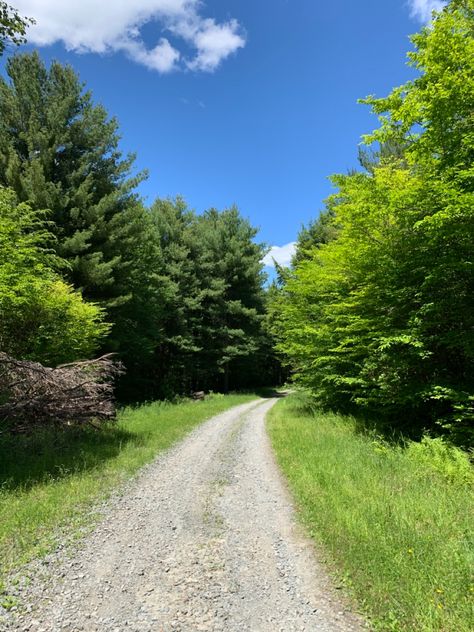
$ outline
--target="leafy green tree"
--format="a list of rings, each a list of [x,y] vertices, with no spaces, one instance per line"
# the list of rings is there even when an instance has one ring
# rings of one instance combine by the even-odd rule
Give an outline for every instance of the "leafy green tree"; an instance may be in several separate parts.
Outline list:
[[[0,55],[3,54],[8,44],[12,44],[16,46],[26,42],[26,32],[28,27],[34,23],[34,19],[22,17],[17,10],[3,1],[0,1]]]
[[[380,118],[381,126],[372,134],[365,137],[367,143],[378,141],[383,144],[399,145],[405,147],[406,154],[412,163],[446,178],[453,178],[465,188],[473,189],[474,140],[473,125],[474,25],[474,0],[452,0],[436,17],[432,26],[427,26],[411,38],[416,49],[408,53],[409,64],[419,72],[417,78],[395,89],[385,98],[368,97],[362,101],[368,104]]]
[[[102,310],[95,305],[84,301],[80,294],[64,282],[56,270],[65,265],[44,245],[51,241],[44,213],[34,212],[26,203],[18,204],[13,192],[0,188],[0,350],[20,359],[33,359],[49,365],[53,365],[90,356],[110,327],[104,323]]]
[[[466,442],[474,416],[474,276],[473,272],[474,212],[472,180],[474,88],[473,0],[453,1],[435,18],[434,23],[413,38],[416,48],[409,58],[420,72],[420,77],[395,90],[387,99],[367,99],[381,118],[381,126],[366,141],[405,148],[402,157],[391,152],[372,162],[366,172],[333,177],[340,191],[330,200],[338,227],[337,239],[310,251],[310,257],[301,262],[287,281],[272,310],[277,314],[274,327],[280,339],[279,348],[291,358],[300,380],[311,387],[321,402],[332,407],[364,409],[384,416],[399,427],[406,429],[434,427],[439,423]]]

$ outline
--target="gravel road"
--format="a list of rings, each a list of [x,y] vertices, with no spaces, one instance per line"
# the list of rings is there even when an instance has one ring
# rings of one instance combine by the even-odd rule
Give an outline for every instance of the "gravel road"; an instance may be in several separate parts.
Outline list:
[[[21,590],[22,607],[0,626],[7,630],[23,630],[33,632],[67,631],[128,632],[217,631],[234,632],[320,631],[329,632],[362,630],[362,623],[348,609],[315,558],[311,544],[300,534],[290,499],[276,467],[264,426],[265,415],[276,400],[256,401],[236,407],[204,423],[179,444],[160,457],[127,486],[122,494],[107,504],[101,522],[77,547],[72,558],[61,552],[49,559],[47,573]]]

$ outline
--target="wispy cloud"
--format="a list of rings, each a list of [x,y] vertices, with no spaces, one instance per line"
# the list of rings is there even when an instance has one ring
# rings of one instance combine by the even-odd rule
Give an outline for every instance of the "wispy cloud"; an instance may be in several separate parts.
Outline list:
[[[219,23],[214,18],[202,17],[203,2],[199,0],[100,0],[82,0],[78,1],[60,0],[15,0],[15,6],[22,14],[35,18],[37,24],[30,28],[28,34],[29,41],[40,46],[62,42],[69,51],[103,53],[122,52],[136,62],[161,73],[166,73],[181,68],[212,72],[227,58],[245,45],[245,37],[239,23],[234,19]],[[153,22],[157,32],[156,44],[150,48],[145,43],[141,35],[142,27]],[[180,40],[193,51],[189,57],[170,42],[170,37]]]
[[[262,263],[266,266],[271,267],[275,267],[275,260],[280,266],[287,267],[291,264],[292,257],[295,253],[296,247],[296,242],[291,242],[287,244],[282,246],[273,246],[270,250],[268,254],[263,258]]]
[[[410,11],[412,16],[413,17],[423,22],[427,22],[431,20],[433,10],[440,11],[446,3],[441,0],[409,0]]]
[[[197,107],[200,109],[206,109],[206,104],[204,101],[200,100],[195,101],[193,100],[189,100],[188,98],[184,97],[180,97],[179,100],[183,105],[188,106],[192,106]]]

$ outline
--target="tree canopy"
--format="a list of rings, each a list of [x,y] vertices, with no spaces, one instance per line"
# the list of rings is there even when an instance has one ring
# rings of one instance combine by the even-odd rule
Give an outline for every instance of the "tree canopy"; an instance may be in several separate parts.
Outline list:
[[[0,3],[0,55],[2,55],[9,44],[17,46],[26,42],[26,32],[28,27],[34,23],[34,19],[22,17],[17,10],[2,0]]]
[[[378,129],[364,137],[359,153],[361,169],[332,177],[337,192],[328,199],[320,216],[300,231],[291,270],[279,270],[279,281],[266,289],[262,261],[267,247],[257,241],[257,231],[236,207],[197,214],[181,199],[157,199],[148,209],[136,188],[146,174],[134,171],[134,155],[122,155],[117,121],[94,101],[72,68],[54,61],[48,68],[37,53],[19,54],[7,60],[7,77],[0,79],[0,313],[0,350],[15,356],[54,364],[103,351],[115,351],[128,369],[120,387],[124,397],[166,397],[201,389],[224,390],[274,381],[283,375],[278,358],[283,355],[298,381],[311,388],[321,405],[375,415],[410,433],[441,429],[466,442],[474,416],[474,279],[472,258],[474,234],[474,0],[453,0],[413,37],[409,61],[417,76],[382,99],[370,96],[363,100],[381,120]],[[8,6],[0,2],[4,28],[2,41],[21,42],[27,22]]]
[[[393,91],[388,97],[364,99],[380,117],[381,126],[364,140],[369,147],[376,141],[383,147],[365,162],[366,172],[333,176],[338,192],[328,200],[338,230],[335,240],[315,244],[295,259],[295,267],[272,306],[277,318],[274,330],[279,339],[279,349],[288,356],[299,380],[312,388],[318,400],[325,405],[338,408],[369,411],[411,431],[442,426],[465,439],[474,418],[474,276],[473,269],[474,217],[473,163],[474,137],[474,5],[472,0],[453,1],[434,18],[434,22],[412,38],[415,49],[409,55],[409,63],[419,71],[418,77]],[[315,225],[319,230],[328,217],[324,215]]]

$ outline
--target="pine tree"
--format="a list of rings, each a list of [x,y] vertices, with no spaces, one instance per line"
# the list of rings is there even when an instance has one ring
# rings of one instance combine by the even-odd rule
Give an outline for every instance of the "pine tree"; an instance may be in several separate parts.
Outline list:
[[[263,245],[253,242],[257,232],[240,214],[236,206],[222,212],[212,209],[197,218],[194,229],[194,240],[202,246],[198,264],[198,272],[201,284],[201,318],[197,331],[198,346],[202,349],[199,359],[198,372],[200,379],[226,391],[231,385],[235,387],[244,381],[252,362],[252,357],[258,349],[263,324],[264,302],[262,260],[265,250]]]
[[[120,270],[126,268],[129,259],[124,243],[129,232],[134,232],[141,212],[134,189],[142,176],[130,177],[134,156],[122,157],[118,147],[117,121],[109,119],[104,107],[93,105],[91,94],[86,92],[72,68],[55,62],[47,69],[37,53],[15,55],[7,63],[8,81],[0,79],[0,183],[15,190],[18,197],[36,209],[46,208],[51,210],[52,229],[57,239],[57,253],[69,262],[68,280],[83,290],[84,296],[111,305],[118,304],[127,296],[119,293],[115,282]]]

